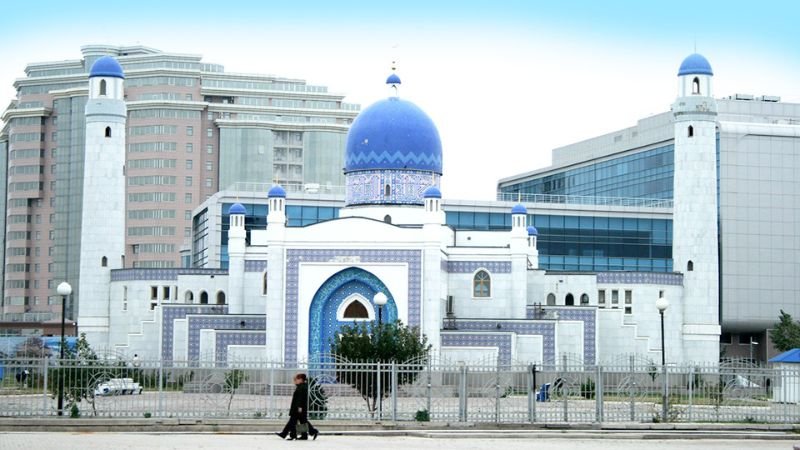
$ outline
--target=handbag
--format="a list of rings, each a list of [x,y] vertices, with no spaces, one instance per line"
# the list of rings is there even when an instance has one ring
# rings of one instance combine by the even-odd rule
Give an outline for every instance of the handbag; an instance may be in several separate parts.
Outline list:
[[[306,434],[309,432],[309,426],[307,422],[303,423],[298,423],[296,426],[296,431],[297,433]]]

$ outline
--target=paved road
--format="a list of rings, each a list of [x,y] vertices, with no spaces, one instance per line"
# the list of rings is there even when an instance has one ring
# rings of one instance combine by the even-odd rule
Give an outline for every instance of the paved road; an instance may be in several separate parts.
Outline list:
[[[780,440],[705,439],[697,440],[671,440],[659,441],[635,439],[575,439],[551,437],[542,439],[524,438],[498,438],[492,439],[470,438],[440,438],[353,436],[321,436],[317,441],[299,442],[282,441],[275,435],[253,434],[227,435],[223,434],[183,434],[121,433],[15,433],[0,434],[0,449],[6,450],[59,449],[112,449],[117,450],[140,449],[225,449],[292,449],[305,448],[330,449],[390,449],[417,450],[434,449],[438,450],[497,449],[507,450],[526,449],[546,450],[579,449],[639,450],[644,448],[673,449],[737,449],[756,448],[760,450],[779,449],[792,449],[793,445],[800,444],[800,438],[794,441]]]

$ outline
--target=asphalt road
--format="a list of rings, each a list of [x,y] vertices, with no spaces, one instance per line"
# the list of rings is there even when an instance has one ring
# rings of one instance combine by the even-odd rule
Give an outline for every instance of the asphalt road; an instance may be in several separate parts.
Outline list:
[[[225,449],[290,449],[307,448],[330,449],[393,449],[414,450],[434,449],[438,450],[495,449],[509,450],[522,449],[551,450],[560,449],[600,449],[619,450],[638,449],[741,449],[756,448],[760,450],[778,449],[791,450],[794,445],[800,445],[800,438],[793,440],[773,440],[733,438],[727,439],[680,439],[658,440],[636,438],[626,439],[575,439],[567,437],[527,438],[467,438],[444,435],[432,438],[369,436],[320,436],[317,441],[282,441],[278,436],[263,434],[201,434],[107,433],[11,433],[0,434],[0,449],[7,450],[59,449],[112,449],[117,450],[140,449]]]

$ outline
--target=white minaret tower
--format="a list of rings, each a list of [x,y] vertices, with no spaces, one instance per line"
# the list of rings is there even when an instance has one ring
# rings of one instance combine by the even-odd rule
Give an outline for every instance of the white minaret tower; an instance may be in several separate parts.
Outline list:
[[[511,314],[511,318],[526,318],[528,277],[527,271],[528,269],[528,256],[527,209],[521,203],[514,206],[511,211],[512,221],[512,228],[510,234],[511,272],[511,290],[510,301],[508,310]]]
[[[244,262],[246,242],[246,236],[245,221],[246,209],[239,203],[234,203],[229,210],[229,239],[228,243],[229,261],[229,292],[228,301],[230,314],[242,314],[245,312],[244,301]]]
[[[695,361],[717,361],[719,354],[719,284],[716,124],[717,109],[712,90],[713,72],[709,63],[702,55],[692,54],[683,61],[678,72],[678,96],[672,107],[675,121],[674,158],[673,255],[674,270],[684,274],[684,286],[682,302],[682,325],[678,336],[677,317],[670,318],[668,309],[665,314],[668,323],[673,322],[674,338],[682,337],[682,355],[677,347],[667,353],[668,362]],[[671,340],[667,329],[667,341]]]
[[[539,268],[538,255],[538,249],[537,245],[538,237],[538,230],[532,225],[527,227],[528,241],[528,257],[529,269],[534,269],[534,270]]]
[[[284,361],[284,345],[277,345],[284,342],[284,324],[285,302],[284,279],[285,257],[285,232],[286,216],[285,212],[286,192],[281,186],[277,185],[271,188],[268,193],[267,238],[268,251],[267,284],[266,318],[267,324],[267,360]]]
[[[83,190],[80,265],[78,292],[78,328],[96,348],[109,345],[108,341],[110,305],[110,270],[124,267],[125,241],[125,132],[127,113],[123,90],[124,74],[120,64],[112,57],[106,56],[98,59],[92,66],[89,76],[89,96],[85,111],[85,158]]]
[[[442,194],[438,186],[432,185],[423,191],[424,207],[424,215],[423,234],[424,238],[423,261],[424,274],[423,278],[422,331],[428,338],[430,342],[438,344],[440,340],[440,332],[443,322],[444,305],[442,287],[442,279],[444,275],[441,268],[442,250],[442,226],[446,220],[442,207]]]

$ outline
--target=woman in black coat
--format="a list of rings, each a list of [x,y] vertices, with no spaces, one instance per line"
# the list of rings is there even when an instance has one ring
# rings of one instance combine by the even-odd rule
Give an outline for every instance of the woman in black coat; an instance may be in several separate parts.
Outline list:
[[[289,440],[298,439],[296,428],[298,423],[307,425],[309,431],[301,433],[300,440],[307,440],[310,433],[315,441],[319,433],[308,421],[308,387],[306,374],[298,373],[294,378],[294,382],[296,388],[293,394],[289,414],[289,420],[282,431],[276,434],[284,440],[289,435]]]

